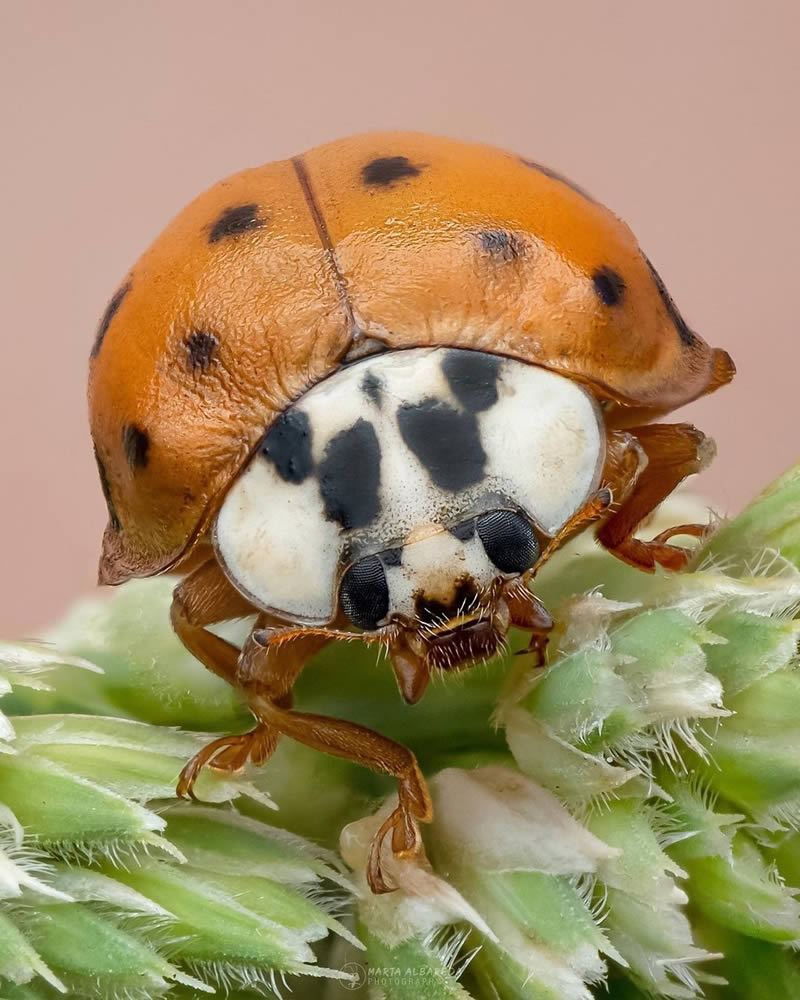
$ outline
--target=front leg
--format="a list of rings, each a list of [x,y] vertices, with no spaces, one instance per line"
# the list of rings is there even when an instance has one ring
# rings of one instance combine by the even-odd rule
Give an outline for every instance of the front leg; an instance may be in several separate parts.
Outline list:
[[[174,630],[186,649],[210,670],[238,689],[242,689],[239,663],[240,651],[235,645],[209,631],[206,626],[256,613],[256,609],[230,584],[213,556],[188,575],[174,590],[171,617]],[[256,765],[264,763],[275,749],[281,733],[260,721],[251,732],[222,737],[211,742],[189,761],[180,774],[176,791],[180,797],[194,798],[193,789],[200,771],[206,764],[232,774],[242,769],[249,759]],[[328,641],[316,637],[287,647],[283,660],[283,671],[294,680],[304,664]],[[261,615],[260,624],[267,624],[266,616]]]
[[[261,629],[254,632],[245,645],[242,656],[242,667],[249,677],[248,694],[250,706],[262,723],[271,729],[320,751],[356,762],[377,772],[391,776],[398,781],[398,806],[381,826],[371,845],[367,873],[368,883],[374,893],[390,892],[397,887],[388,885],[383,875],[380,856],[383,843],[389,836],[393,853],[400,857],[425,856],[418,823],[432,820],[432,804],[426,784],[414,754],[407,748],[365,727],[349,721],[291,710],[291,688],[296,675],[284,668],[286,651],[305,639],[302,629]],[[368,641],[384,641],[380,634],[364,634],[357,638]]]
[[[670,538],[679,534],[703,538],[708,532],[708,526],[696,524],[676,526],[663,532],[651,541],[643,541],[633,537],[638,526],[677,486],[687,476],[701,471],[709,464],[715,453],[714,442],[691,424],[655,424],[629,429],[629,433],[647,458],[647,464],[638,476],[633,487],[615,512],[599,527],[596,538],[611,553],[635,568],[653,573],[657,564],[670,570],[681,570],[692,555],[687,549],[667,543]]]
[[[356,723],[291,710],[292,689],[305,664],[333,638],[355,638],[352,633],[338,633],[333,629],[314,629],[299,627],[265,627],[271,621],[263,614],[241,651],[234,645],[208,631],[207,625],[252,614],[255,610],[231,585],[214,559],[194,570],[175,590],[171,612],[173,627],[186,648],[211,670],[243,692],[259,722],[252,732],[217,738],[190,760],[179,778],[178,795],[191,797],[198,774],[205,764],[231,772],[241,769],[249,759],[257,764],[267,761],[282,734],[321,751],[355,761],[398,780],[399,805],[382,826],[372,844],[367,876],[374,893],[391,891],[381,872],[380,851],[384,840],[391,835],[392,850],[400,856],[422,855],[423,849],[418,823],[431,821],[432,807],[426,784],[412,751]],[[385,635],[358,635],[361,641],[385,641]]]

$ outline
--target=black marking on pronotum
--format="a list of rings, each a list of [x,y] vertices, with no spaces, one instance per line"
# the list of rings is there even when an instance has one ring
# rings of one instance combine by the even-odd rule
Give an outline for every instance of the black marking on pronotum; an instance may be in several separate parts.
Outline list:
[[[421,167],[414,165],[404,156],[378,157],[363,166],[361,173],[363,183],[370,186],[386,187],[399,180],[416,176],[421,173]]]
[[[546,176],[563,184],[584,198],[592,202],[596,203],[596,199],[584,189],[559,172],[536,161],[521,157],[519,157],[519,161],[524,165],[530,168],[538,171]]]
[[[263,227],[265,223],[258,215],[259,207],[255,202],[226,208],[209,228],[209,242],[214,243],[223,239]]]
[[[302,483],[313,471],[313,461],[311,448],[312,432],[308,415],[300,410],[290,410],[282,412],[263,437],[259,451],[274,466],[278,474],[284,481],[296,484]]]
[[[147,432],[133,424],[125,424],[122,428],[122,442],[125,455],[129,465],[133,470],[146,468],[148,463],[150,440]]]
[[[195,371],[203,372],[208,369],[214,357],[219,341],[216,336],[207,332],[196,330],[189,335],[185,342],[189,365]]]
[[[501,229],[483,230],[476,234],[481,248],[496,259],[508,261],[517,259],[523,255],[525,250],[525,244],[515,233]]]
[[[373,425],[362,418],[349,428],[340,432],[330,440],[318,469],[318,479],[327,517],[337,522],[345,529],[364,527],[373,521],[380,513],[380,501],[379,497],[381,452],[379,442]]]
[[[695,348],[698,343],[698,338],[685,322],[665,286],[660,276],[646,255],[643,255],[654,282],[667,312],[676,328],[681,341],[687,348]]]
[[[360,385],[361,389],[364,394],[371,402],[380,407],[382,403],[383,380],[374,372],[367,370],[362,379]]]
[[[98,470],[101,488],[108,511],[110,526],[116,533],[120,530],[121,524],[112,499],[110,486],[105,466],[99,455],[96,447],[94,447],[94,455]]]
[[[109,327],[121,304],[131,287],[131,282],[127,282],[117,290],[109,302],[100,321],[93,346],[89,357],[93,359],[98,356]]]
[[[449,528],[449,532],[456,538],[461,541],[467,541],[474,537],[476,528],[476,519],[474,517],[459,524],[454,525]]]
[[[402,561],[402,547],[396,547],[387,549],[380,553],[380,556],[384,566],[391,567],[396,567],[401,565]]]
[[[592,279],[595,290],[603,303],[607,306],[615,306],[621,302],[626,288],[625,282],[621,275],[610,267],[604,266],[593,273]]]
[[[399,408],[397,414],[399,429],[405,443],[424,466],[434,484],[441,488],[455,492],[480,481],[484,474],[486,455],[482,446],[477,422],[473,413],[458,411],[439,399],[429,397],[418,404],[405,404]]]
[[[498,382],[501,360],[498,356],[476,351],[464,350],[451,350],[446,353],[441,366],[451,390],[458,401],[465,409],[476,412],[487,409],[498,401]]]

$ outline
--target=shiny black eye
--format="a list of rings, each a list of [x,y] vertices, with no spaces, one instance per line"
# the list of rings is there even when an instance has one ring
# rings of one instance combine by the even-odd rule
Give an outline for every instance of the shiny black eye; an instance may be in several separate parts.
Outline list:
[[[343,577],[340,589],[340,601],[342,609],[350,621],[358,627],[367,630],[375,629],[380,621],[387,615],[389,607],[389,594],[387,581],[383,566],[378,556],[369,556],[358,561],[348,568]]]
[[[509,510],[496,510],[483,515],[477,519],[477,531],[487,554],[496,567],[506,573],[521,573],[533,566],[539,555],[539,545],[530,523],[522,514]]]

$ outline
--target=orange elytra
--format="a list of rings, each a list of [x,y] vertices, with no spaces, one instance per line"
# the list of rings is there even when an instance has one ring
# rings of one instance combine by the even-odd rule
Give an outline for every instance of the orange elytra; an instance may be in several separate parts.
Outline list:
[[[626,224],[565,179],[528,159],[489,147],[417,134],[367,134],[328,144],[296,158],[246,170],[216,184],[181,212],[136,263],[108,305],[93,348],[89,389],[92,432],[111,513],[100,569],[100,581],[113,584],[170,568],[185,554],[209,522],[227,488],[277,414],[313,384],[332,373],[359,340],[369,337],[391,348],[450,345],[508,355],[583,380],[609,400],[665,414],[730,380],[735,369],[724,351],[713,350],[686,326]]]

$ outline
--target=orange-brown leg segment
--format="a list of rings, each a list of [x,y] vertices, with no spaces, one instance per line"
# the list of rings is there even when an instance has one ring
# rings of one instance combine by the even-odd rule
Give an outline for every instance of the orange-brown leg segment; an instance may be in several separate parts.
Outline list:
[[[186,648],[210,670],[233,685],[236,685],[239,648],[208,631],[205,626],[254,614],[255,610],[229,582],[216,562],[212,558],[189,574],[174,590],[171,611],[171,619],[174,630]]]
[[[171,613],[173,628],[185,647],[210,670],[234,686],[238,686],[238,662],[240,651],[236,646],[208,631],[204,626],[252,614],[255,610],[230,584],[217,563],[212,559],[191,572],[174,591]],[[248,733],[222,737],[213,741],[189,761],[180,774],[176,791],[180,797],[194,797],[193,788],[202,767],[207,764],[231,773],[240,770],[250,758],[255,764],[263,763],[275,749],[279,734],[260,723]]]
[[[541,568],[552,556],[561,547],[574,536],[604,515],[608,510],[612,502],[613,496],[612,490],[607,487],[603,487],[590,497],[586,504],[571,517],[550,541],[543,550],[533,569],[533,573],[538,572]]]
[[[295,639],[285,640],[287,630],[263,629],[253,633],[243,652],[243,661],[250,661],[247,671],[250,678],[250,705],[260,720],[273,729],[317,750],[353,761],[380,773],[394,777],[398,782],[398,806],[381,826],[371,845],[367,874],[370,887],[376,893],[388,892],[395,888],[387,883],[382,871],[380,854],[383,841],[390,836],[393,854],[404,858],[423,855],[423,847],[418,823],[432,820],[432,806],[427,787],[415,757],[409,749],[367,728],[351,722],[310,713],[292,711],[289,707],[291,687],[299,670],[285,669],[283,661],[287,650],[303,640],[302,633]]]
[[[628,430],[647,457],[648,462],[636,481],[634,487],[618,508],[596,531],[599,542],[621,560],[644,571],[653,572],[657,564],[669,570],[678,570],[684,567],[691,554],[686,549],[667,543],[670,537],[680,534],[702,537],[709,528],[701,525],[683,525],[669,529],[650,541],[643,541],[632,537],[638,526],[675,488],[686,476],[701,471],[714,455],[714,443],[691,424],[654,424]]]
[[[429,792],[414,754],[406,747],[356,723],[309,713],[303,713],[280,708],[268,700],[256,698],[252,703],[260,718],[283,734],[317,750],[350,760],[396,779],[398,783],[398,805],[382,825],[372,842],[367,869],[367,880],[373,892],[382,893],[397,888],[388,884],[383,874],[380,855],[383,841],[391,835],[391,848],[396,857],[407,858],[423,855],[423,847],[418,823],[431,821],[433,813]]]

